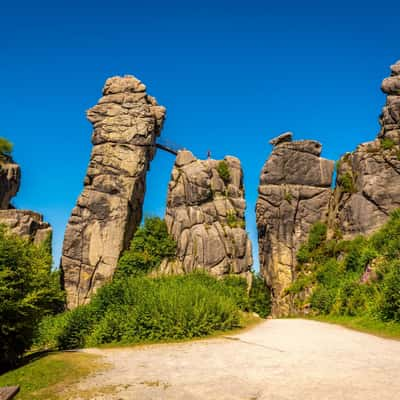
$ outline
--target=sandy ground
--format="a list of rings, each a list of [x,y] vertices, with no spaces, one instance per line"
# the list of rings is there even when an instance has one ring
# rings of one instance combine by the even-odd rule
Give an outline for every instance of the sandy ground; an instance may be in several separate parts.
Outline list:
[[[388,399],[400,399],[400,342],[380,338],[328,324],[298,319],[269,320],[244,333],[220,338],[186,343],[155,345],[132,348],[109,349],[105,350],[89,349],[84,351],[102,355],[112,368],[107,371],[91,377],[79,384],[79,390],[89,390],[93,393],[105,387],[114,387],[114,393],[92,396],[91,399],[128,399],[153,400],[160,399],[211,400],[316,399],[320,400],[339,399],[381,400]]]

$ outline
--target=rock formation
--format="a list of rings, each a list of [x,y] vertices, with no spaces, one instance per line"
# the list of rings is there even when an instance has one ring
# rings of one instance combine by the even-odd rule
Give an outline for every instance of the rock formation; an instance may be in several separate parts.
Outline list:
[[[169,232],[177,242],[177,257],[175,261],[164,262],[161,267],[161,271],[165,273],[173,273],[190,272],[198,269],[207,271],[218,276],[231,273],[246,275],[253,263],[251,244],[245,229],[245,212],[246,204],[244,198],[243,175],[240,162],[236,157],[226,156],[223,161],[211,160],[197,160],[190,151],[180,151],[176,159],[168,189],[167,209],[165,218]]]
[[[110,78],[106,81],[103,91],[103,96],[95,106],[87,112],[87,117],[94,127],[92,138],[93,149],[84,183],[84,188],[73,210],[67,226],[64,239],[61,263],[64,285],[67,295],[67,307],[72,308],[87,302],[96,289],[113,276],[121,252],[126,249],[142,217],[142,205],[144,196],[146,173],[155,153],[155,141],[161,130],[165,114],[165,108],[158,105],[155,99],[147,94],[145,85],[132,76]]]
[[[0,159],[0,210],[9,209],[11,199],[16,195],[18,191],[20,186],[21,174],[20,168],[18,164],[14,163],[11,157],[2,155]]]
[[[27,210],[16,210],[11,204],[11,200],[17,193],[20,187],[21,175],[20,166],[13,161],[11,157],[2,155],[0,159],[0,224],[6,225],[14,233],[22,237],[32,240],[34,243],[39,244],[47,239],[52,232],[50,225],[43,221],[43,216],[35,212]]]
[[[387,100],[380,117],[381,128],[376,140],[359,145],[354,152],[345,154],[337,164],[336,186],[332,194],[330,189],[333,166],[333,162],[319,158],[321,145],[314,141],[291,142],[290,132],[280,136],[269,142],[275,147],[261,174],[258,202],[256,208],[261,270],[271,290],[273,298],[273,315],[278,316],[290,314],[289,296],[285,296],[285,289],[291,284],[296,264],[296,253],[302,242],[306,241],[311,225],[317,221],[326,222],[329,229],[328,234],[332,237],[339,232],[347,240],[359,234],[370,234],[380,227],[387,219],[390,212],[400,207],[400,61],[391,66],[391,76],[383,80],[382,89],[387,96]]]
[[[380,118],[381,129],[377,138],[373,141],[359,145],[353,153],[347,153],[340,159],[338,166],[336,187],[331,207],[329,224],[332,230],[339,230],[343,233],[345,238],[351,238],[358,234],[370,234],[382,225],[386,220],[389,213],[400,206],[400,61],[391,67],[391,76],[383,80],[382,89],[388,96]]]
[[[31,239],[35,244],[39,244],[45,241],[52,233],[52,229],[49,223],[43,221],[43,217],[41,214],[27,210],[7,209],[9,210],[0,210],[0,224],[4,224],[8,226],[12,232],[22,237]]]
[[[311,227],[315,222],[327,219],[331,189],[334,162],[320,157],[321,151],[321,144],[315,141],[308,140],[292,142],[292,133],[286,133],[274,139],[270,142],[274,147],[271,155],[264,166],[261,173],[258,200],[256,206],[256,217],[257,221],[260,265],[260,269],[271,291],[273,302],[272,313],[275,317],[289,314],[289,299],[285,292],[292,282],[296,263],[296,254],[301,244],[306,240]]]

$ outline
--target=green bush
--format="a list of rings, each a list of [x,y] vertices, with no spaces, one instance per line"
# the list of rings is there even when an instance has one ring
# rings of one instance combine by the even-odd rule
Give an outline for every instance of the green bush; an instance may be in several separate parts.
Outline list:
[[[231,329],[240,326],[239,307],[248,307],[245,298],[245,286],[242,281],[226,280],[219,280],[203,274],[172,276],[153,278],[142,276],[134,276],[116,280],[100,289],[89,305],[82,306],[63,315],[60,323],[60,316],[53,319],[57,327],[48,329],[58,337],[52,338],[45,335],[36,342],[46,346],[55,343],[59,349],[69,349],[112,342],[131,343],[197,337],[207,335],[218,330]],[[44,324],[50,325],[47,319]]]
[[[316,222],[312,227],[309,234],[308,243],[308,247],[310,251],[314,250],[322,244],[326,239],[327,232],[327,228],[326,224],[320,222]]]
[[[165,221],[157,217],[145,218],[144,225],[139,228],[132,239],[129,250],[125,251],[119,261],[116,276],[117,278],[146,273],[158,267],[163,259],[167,258],[171,259],[175,257],[176,253],[176,242],[172,239],[168,233]]]
[[[226,184],[230,182],[230,177],[231,179],[229,167],[228,163],[224,160],[222,161],[220,161],[217,166],[217,171],[219,175],[224,182]]]
[[[389,150],[393,148],[395,145],[395,143],[392,139],[388,138],[384,138],[380,140],[381,146],[384,150]]]
[[[336,242],[326,240],[326,234],[322,225],[312,227],[308,242],[301,247],[297,255],[300,272],[288,291],[293,295],[302,294],[301,301],[305,296],[305,302],[309,301],[313,314],[329,314],[336,317],[345,316],[367,318],[395,323],[400,321],[400,210],[396,210],[391,215],[386,224],[369,238],[359,236],[352,240]],[[370,275],[367,281],[364,276],[368,266]],[[313,288],[312,295],[308,295],[306,289]],[[311,284],[306,284],[308,279]]]
[[[13,144],[6,139],[2,137],[0,137],[0,156],[4,157],[5,156],[9,156],[11,153],[13,149]]]
[[[250,290],[249,297],[249,311],[252,311],[258,314],[260,317],[265,318],[271,313],[271,296],[270,291],[266,284],[265,279],[259,274],[253,273],[252,285]]]
[[[392,264],[390,272],[385,275],[383,282],[383,291],[379,307],[380,315],[384,321],[392,321],[400,322],[400,262],[397,261]]]
[[[4,226],[0,226],[0,319],[1,323],[0,336],[0,369],[5,369],[14,365],[23,354],[32,344],[36,328],[39,322],[44,316],[60,311],[64,304],[64,296],[59,283],[59,272],[51,272],[52,259],[48,247],[48,241],[39,247],[26,240],[8,232]]]
[[[316,290],[312,294],[310,298],[310,304],[313,310],[317,311],[322,314],[329,314],[335,300],[335,291],[332,289],[328,289],[323,286],[318,286]]]
[[[268,316],[270,307],[270,300],[263,280],[259,277],[255,277],[252,289],[248,295],[246,279],[236,276],[228,276],[220,280],[201,272],[185,275],[153,277],[139,276],[132,276],[116,280],[99,289],[93,298],[91,303],[52,318],[46,318],[41,323],[36,344],[44,348],[72,349],[109,343],[122,343],[126,344],[181,339],[205,336],[217,331],[229,330],[240,326],[240,311],[253,311],[262,316]]]
[[[354,193],[356,190],[354,184],[352,175],[348,172],[347,172],[344,174],[339,176],[338,179],[338,183],[342,190],[347,193]]]

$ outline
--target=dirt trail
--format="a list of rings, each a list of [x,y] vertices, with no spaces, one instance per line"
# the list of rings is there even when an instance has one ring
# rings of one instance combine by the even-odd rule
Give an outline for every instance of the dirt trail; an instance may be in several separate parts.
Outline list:
[[[112,368],[78,384],[80,390],[100,391],[105,387],[114,387],[114,393],[92,396],[91,399],[190,400],[262,400],[305,399],[310,400],[349,399],[372,400],[397,399],[400,395],[400,342],[380,338],[328,324],[298,319],[283,319],[267,321],[246,332],[221,338],[192,342],[107,350],[89,349],[84,351],[102,355]]]

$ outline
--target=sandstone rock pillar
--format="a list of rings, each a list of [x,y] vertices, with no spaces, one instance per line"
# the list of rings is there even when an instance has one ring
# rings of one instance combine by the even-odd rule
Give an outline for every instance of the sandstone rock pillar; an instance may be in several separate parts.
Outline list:
[[[66,229],[63,246],[61,264],[64,286],[67,293],[67,307],[73,308],[81,304],[87,303],[94,292],[113,276],[121,252],[126,249],[142,217],[142,207],[145,190],[146,173],[155,153],[155,141],[161,130],[165,114],[165,108],[158,105],[155,99],[147,94],[145,85],[132,76],[110,78],[106,81],[103,91],[103,96],[94,107],[87,112],[87,116],[94,128],[92,138],[93,147],[83,189],[73,210]]]
[[[270,288],[273,302],[272,309],[272,316],[284,316],[290,314],[290,303],[285,291],[293,281],[296,262],[296,254],[301,244],[306,241],[311,227],[316,221],[326,221],[329,207],[334,162],[320,157],[321,149],[321,144],[315,141],[308,140],[292,142],[292,133],[286,133],[270,141],[274,147],[272,153],[262,169],[260,180],[259,194],[256,206],[256,215],[258,234],[260,270]]]
[[[386,104],[383,109],[379,120],[381,127],[380,131],[376,139],[370,142],[360,144],[354,152],[345,154],[339,161],[338,165],[336,186],[330,212],[330,230],[340,230],[344,237],[349,239],[359,234],[371,234],[386,222],[390,212],[400,207],[400,61],[391,66],[391,76],[382,81],[382,90],[387,96]]]
[[[190,151],[180,151],[177,156],[169,184],[166,214],[165,218],[169,232],[177,242],[177,257],[175,261],[164,262],[161,266],[161,271],[165,273],[187,273],[196,270],[204,270],[216,276],[228,274],[236,274],[247,275],[253,263],[251,243],[245,229],[245,212],[246,204],[244,198],[243,174],[240,162],[236,157],[226,156],[223,161],[211,160],[197,160]]]

